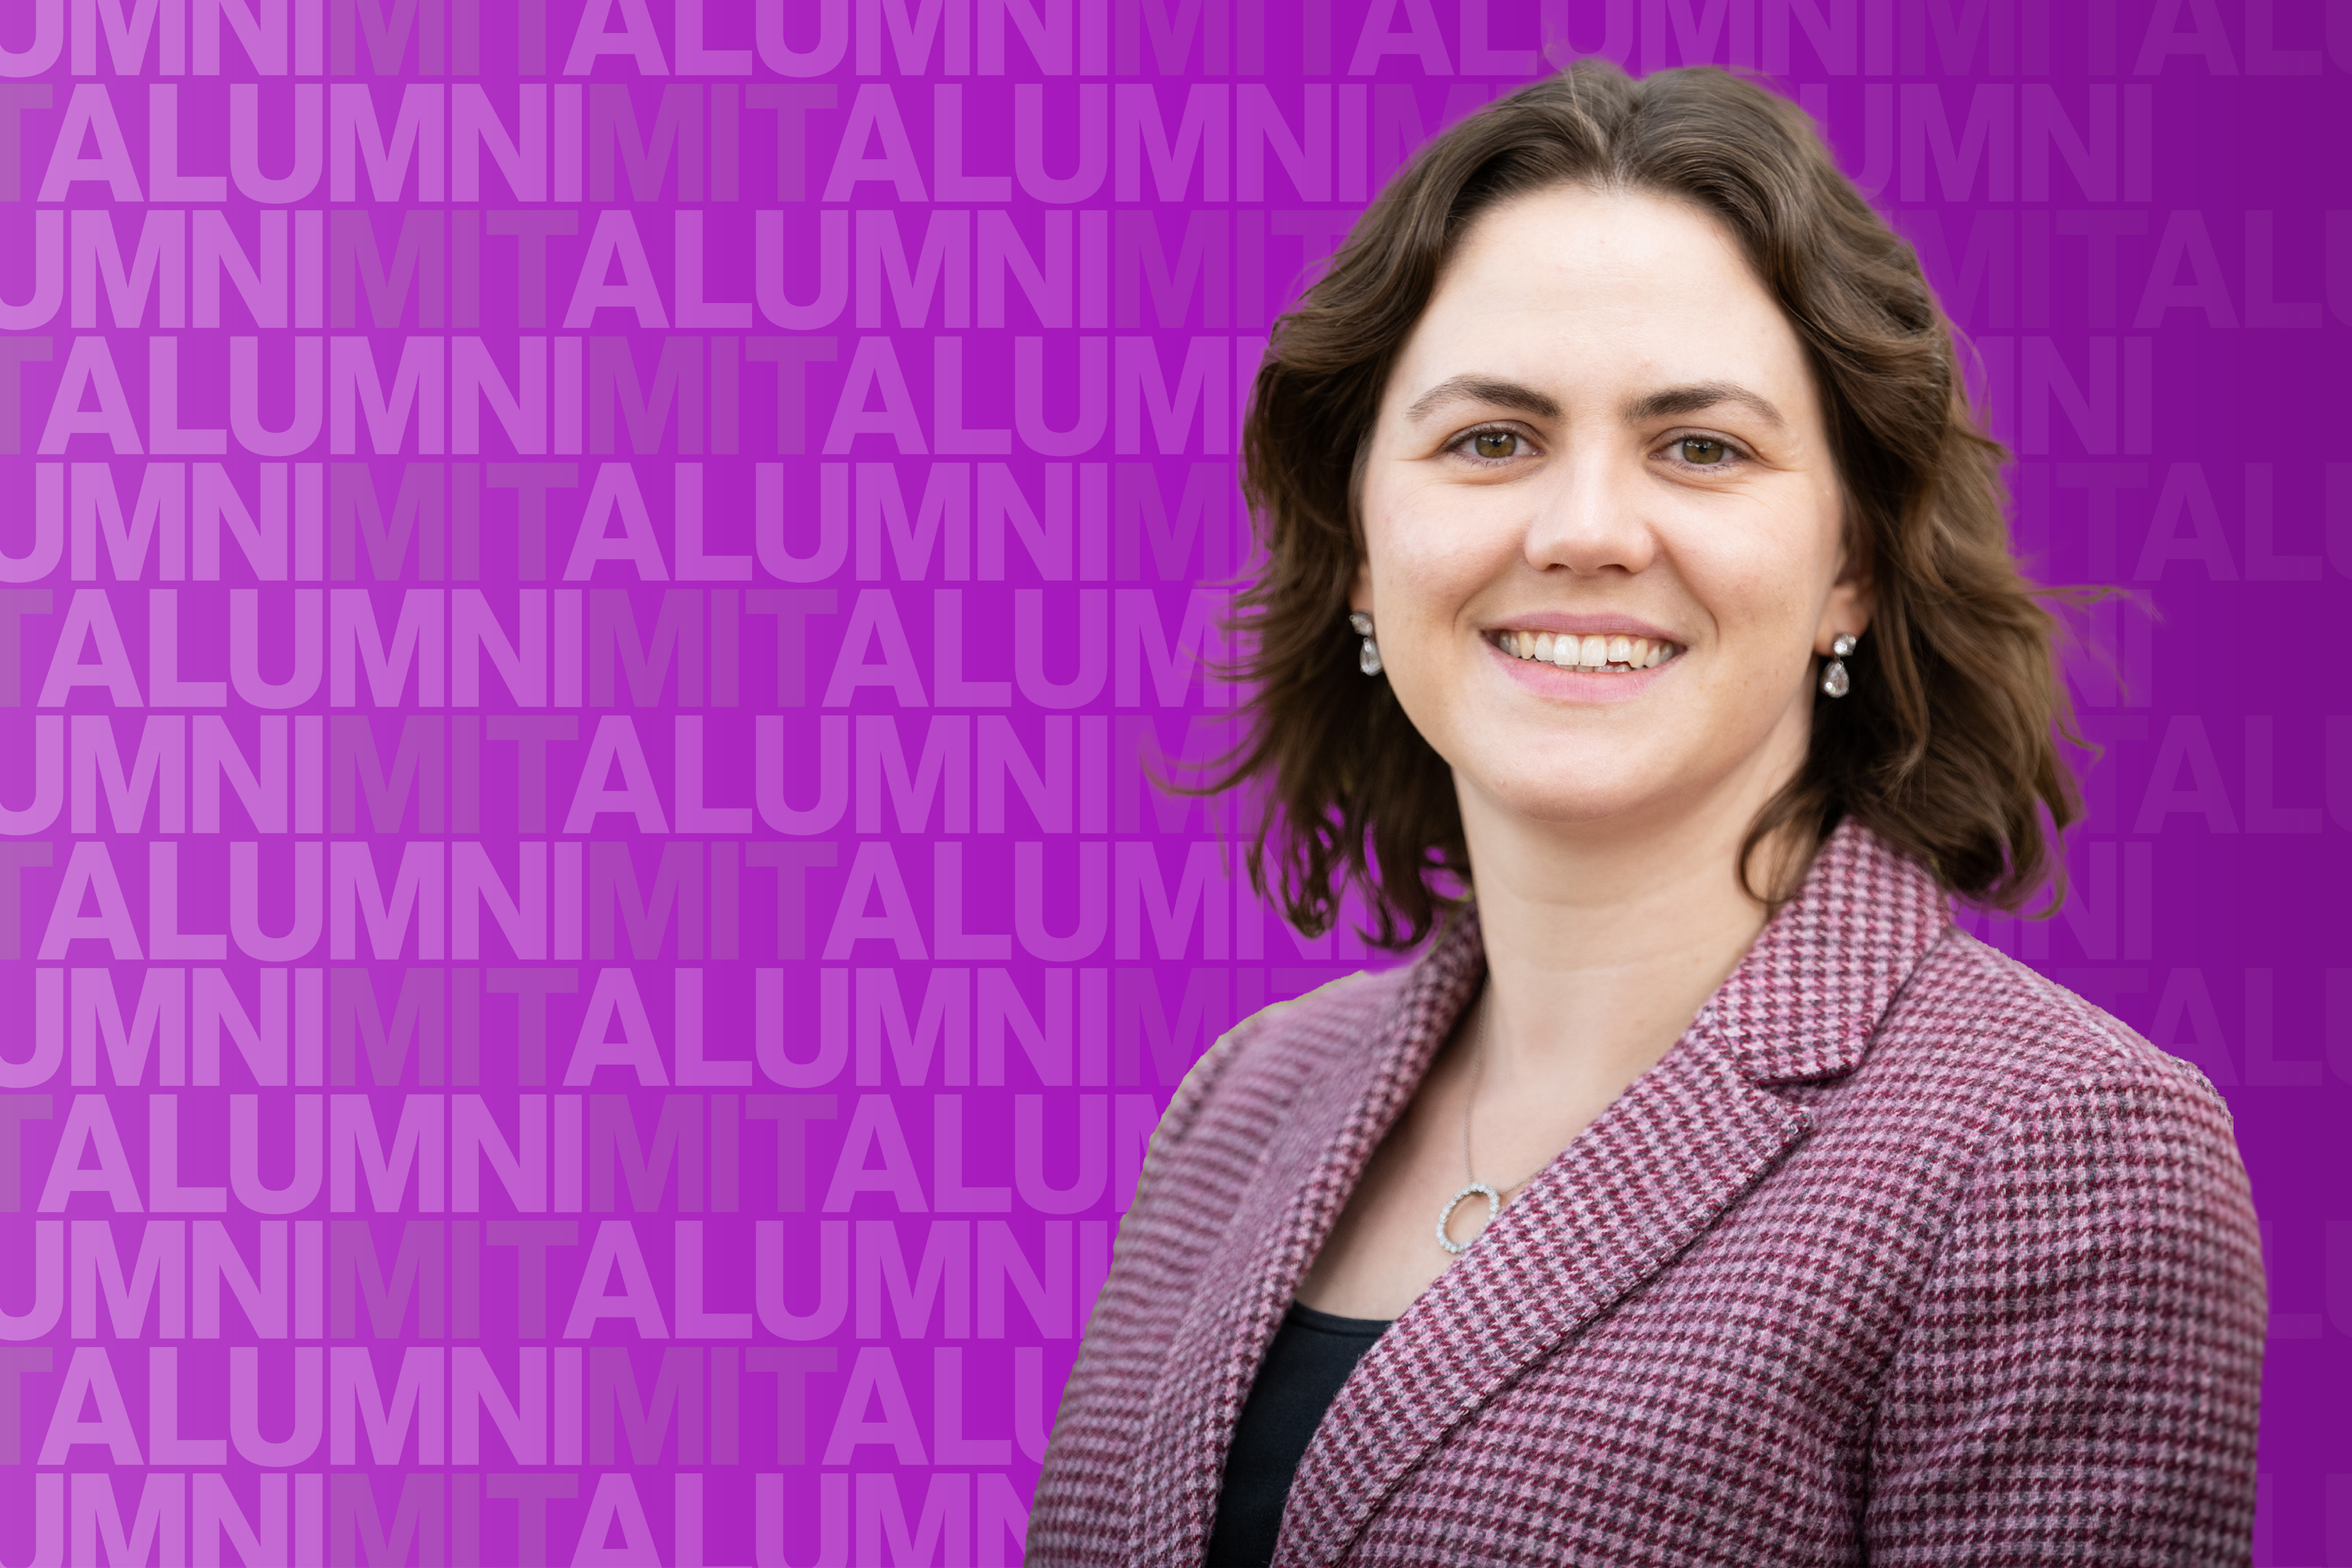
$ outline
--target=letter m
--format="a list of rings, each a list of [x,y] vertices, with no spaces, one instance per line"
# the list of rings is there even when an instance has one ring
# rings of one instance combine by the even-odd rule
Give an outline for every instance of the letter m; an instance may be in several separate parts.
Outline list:
[[[675,153],[677,170],[677,197],[683,202],[701,200],[703,93],[700,85],[671,84],[662,88],[659,106],[650,137],[641,134],[631,100],[631,87],[619,83],[600,83],[589,86],[589,188],[592,200],[608,203],[614,201],[615,153],[625,166],[632,196],[641,203],[659,198],[666,168]]]
[[[357,423],[364,416],[374,454],[394,454],[401,450],[413,413],[417,427],[416,451],[423,455],[438,455],[445,449],[445,389],[443,340],[436,336],[405,338],[389,394],[384,390],[370,341],[362,336],[337,335],[331,339],[329,389],[331,451],[336,455],[357,455]]]
[[[1114,972],[1114,1081],[1123,1083],[1140,1081],[1139,1047],[1149,1046],[1158,1083],[1176,1085],[1212,1042],[1229,1014],[1226,970],[1197,967],[1190,971],[1173,1025],[1169,1020],[1152,969],[1125,968]]]
[[[144,1477],[133,1521],[127,1533],[121,1520],[110,1473],[99,1472],[72,1475],[71,1527],[75,1543],[72,1562],[98,1563],[102,1542],[105,1562],[116,1564],[146,1563],[152,1553],[160,1563],[184,1563],[184,1475],[176,1472],[150,1473]]]
[[[331,220],[331,323],[338,329],[356,326],[356,293],[363,285],[375,327],[398,326],[412,291],[417,298],[417,324],[429,329],[442,326],[444,294],[443,214],[438,209],[410,209],[404,212],[394,255],[388,268],[381,254],[371,212],[359,209],[335,210]]]
[[[1985,168],[1989,200],[1996,203],[2014,200],[2016,125],[2015,88],[2008,84],[1980,84],[1974,89],[1966,126],[1955,143],[1941,88],[1937,83],[1911,83],[1901,87],[1899,151],[1902,199],[1907,202],[1927,200],[1927,163],[1932,153],[1945,202],[1970,201],[1979,166]]]
[[[331,845],[330,865],[331,948],[333,958],[345,962],[355,957],[359,925],[365,922],[373,957],[381,960],[400,958],[413,920],[417,933],[416,956],[420,961],[437,962],[442,958],[446,891],[442,843],[436,841],[408,841],[401,846],[401,859],[390,898],[384,896],[370,841],[339,840]]]
[[[674,1165],[677,1175],[677,1209],[690,1213],[701,1210],[704,1148],[701,1095],[667,1095],[663,1100],[650,1151],[645,1148],[638,1134],[631,1100],[623,1095],[593,1095],[589,1106],[589,1182],[592,1205],[601,1213],[614,1210],[615,1165],[627,1184],[633,1207],[641,1213],[658,1210]]]
[[[639,1466],[657,1463],[666,1437],[674,1422],[677,1431],[677,1461],[688,1466],[702,1460],[703,1401],[702,1352],[699,1347],[665,1347],[650,1399],[641,1399],[628,1348],[601,1345],[589,1351],[589,1451],[593,1463],[607,1465],[614,1463],[615,1415],[625,1431],[632,1458]]]
[[[627,339],[616,336],[596,336],[589,342],[589,450],[600,454],[615,451],[615,413],[626,425],[633,452],[645,453],[658,451],[674,406],[677,411],[677,452],[699,453],[703,444],[701,339],[692,336],[664,338],[650,390],[642,385]]]
[[[369,717],[356,714],[337,714],[331,719],[331,787],[332,832],[355,832],[357,795],[365,792],[372,826],[378,834],[400,831],[413,794],[416,801],[415,823],[419,833],[439,833],[443,828],[444,726],[439,716],[412,714],[403,717],[396,754],[387,776]]]
[[[1114,878],[1117,955],[1123,961],[1140,957],[1141,923],[1149,918],[1158,955],[1164,960],[1182,959],[1190,944],[1190,933],[1197,918],[1202,928],[1203,958],[1222,961],[1228,955],[1230,891],[1219,844],[1199,840],[1187,847],[1185,865],[1174,900],[1170,899],[1160,869],[1156,842],[1129,839],[1116,845]]]
[[[401,706],[412,664],[416,671],[416,705],[436,708],[442,704],[445,643],[442,592],[437,589],[406,589],[389,649],[384,644],[371,592],[365,589],[334,589],[331,598],[331,699],[333,706],[354,707],[358,674],[364,670],[374,706]]]
[[[356,45],[361,35],[365,37],[373,71],[378,77],[401,75],[412,30],[416,37],[417,75],[433,76],[442,72],[443,8],[434,0],[332,0],[331,58],[333,73],[340,76],[357,75]]]
[[[403,89],[399,110],[389,142],[384,137],[369,83],[339,83],[330,86],[331,199],[340,202],[357,200],[357,164],[365,162],[374,201],[400,203],[412,163],[416,166],[416,200],[426,204],[442,202],[445,167],[443,89],[439,83],[411,83]]]
[[[369,1096],[340,1093],[331,1097],[331,1203],[334,1213],[356,1213],[356,1173],[363,1167],[374,1209],[380,1213],[397,1213],[403,1205],[412,1170],[415,1172],[418,1209],[431,1214],[442,1211],[445,1157],[442,1095],[405,1095],[391,1152],[384,1151]]]
[[[405,463],[391,519],[387,522],[367,463],[331,464],[329,527],[331,576],[347,582],[356,577],[357,546],[364,542],[373,576],[377,582],[401,579],[411,542],[415,542],[416,575],[429,581],[442,575],[445,520],[444,468],[440,463]]]
[[[590,589],[589,594],[589,696],[595,706],[614,705],[615,661],[627,683],[633,706],[657,705],[674,660],[677,669],[677,693],[680,706],[694,707],[702,701],[704,600],[700,589],[664,589],[650,642],[639,636],[630,593],[618,589]]]
[[[151,293],[157,299],[157,325],[172,330],[184,325],[184,281],[186,274],[184,213],[158,208],[144,215],[133,259],[126,270],[109,210],[76,210],[72,216],[73,326],[80,330],[96,326],[97,289],[102,280],[112,308],[113,324],[120,329],[141,326]]]
[[[1158,454],[1177,454],[1186,449],[1197,410],[1202,425],[1202,451],[1212,456],[1230,451],[1230,390],[1226,370],[1228,342],[1223,336],[1197,336],[1191,339],[1174,392],[1171,393],[1153,338],[1122,335],[1115,340],[1114,379],[1115,449],[1119,455],[1140,455],[1142,418],[1150,415]]]
[[[389,1025],[383,1020],[370,969],[341,966],[331,971],[330,993],[330,1051],[331,1081],[339,1085],[354,1085],[358,1047],[365,1047],[374,1086],[390,1088],[403,1081],[412,1045],[418,1058],[417,1082],[430,1084],[441,1081],[446,1020],[441,971],[432,966],[406,968]]]
[[[372,1351],[367,1346],[336,1346],[330,1351],[331,1463],[355,1464],[357,1426],[364,1422],[374,1464],[401,1464],[412,1426],[417,1434],[416,1462],[426,1467],[442,1464],[445,1422],[442,1351],[438,1346],[408,1346],[403,1352],[399,1373],[388,1406],[378,1381]],[[423,1559],[437,1562],[437,1552]]]
[[[1171,145],[1154,84],[1131,82],[1115,87],[1114,146],[1117,200],[1141,201],[1141,166],[1147,157],[1150,163],[1158,198],[1164,203],[1184,203],[1196,162],[1202,169],[1202,199],[1213,203],[1228,201],[1231,118],[1226,84],[1194,84],[1189,88],[1183,116]]]
[[[969,1338],[972,1291],[971,1224],[964,1220],[932,1220],[914,1278],[909,1279],[897,1226],[887,1221],[858,1221],[856,1226],[856,1332],[859,1339],[881,1338],[882,1300],[887,1288],[899,1336],[911,1340],[929,1336],[934,1302],[942,1304],[942,1326],[946,1339]]]
[[[1218,589],[1192,589],[1173,647],[1170,647],[1155,591],[1149,589],[1118,589],[1114,616],[1115,698],[1118,707],[1136,707],[1141,704],[1142,677],[1148,670],[1158,707],[1182,707],[1194,668],[1202,668],[1204,706],[1220,706],[1223,689],[1209,679],[1206,661],[1222,655],[1218,621],[1225,598]]]
[[[375,1339],[403,1338],[412,1300],[415,1303],[415,1327],[418,1336],[436,1337],[443,1331],[445,1284],[443,1225],[437,1221],[405,1221],[391,1277],[386,1280],[368,1221],[339,1220],[331,1222],[330,1245],[331,1325],[336,1338],[356,1338],[357,1309],[363,1300]]]
[[[133,1339],[144,1333],[149,1301],[156,1302],[158,1332],[165,1339],[178,1338],[184,1332],[185,1270],[185,1224],[181,1220],[147,1220],[129,1279],[125,1279],[111,1225],[106,1220],[72,1221],[72,1333],[78,1339],[94,1338],[97,1332],[97,1305],[102,1289],[114,1336]]]

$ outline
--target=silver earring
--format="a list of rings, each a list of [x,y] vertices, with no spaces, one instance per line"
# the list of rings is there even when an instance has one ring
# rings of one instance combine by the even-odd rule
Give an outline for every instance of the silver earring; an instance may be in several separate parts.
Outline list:
[[[1374,627],[1371,616],[1362,612],[1351,612],[1348,619],[1354,632],[1363,638],[1360,655],[1360,668],[1366,677],[1382,674],[1383,666],[1381,655],[1373,635]]]
[[[1822,677],[1822,690],[1830,697],[1834,699],[1845,697],[1851,689],[1851,679],[1843,659],[1853,652],[1857,643],[1855,636],[1841,633],[1833,638],[1832,648],[1832,658]]]

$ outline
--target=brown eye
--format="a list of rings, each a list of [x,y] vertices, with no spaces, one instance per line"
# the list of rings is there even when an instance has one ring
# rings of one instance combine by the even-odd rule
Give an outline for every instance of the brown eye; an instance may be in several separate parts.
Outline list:
[[[1482,458],[1496,459],[1506,458],[1513,455],[1513,447],[1518,437],[1513,433],[1503,431],[1477,432],[1473,437],[1473,454]]]
[[[1683,460],[1695,466],[1719,466],[1729,453],[1724,442],[1702,437],[1685,437],[1675,444]]]

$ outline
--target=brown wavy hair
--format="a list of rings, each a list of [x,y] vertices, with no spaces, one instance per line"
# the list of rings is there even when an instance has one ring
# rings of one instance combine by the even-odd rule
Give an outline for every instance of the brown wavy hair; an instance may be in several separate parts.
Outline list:
[[[1330,929],[1348,882],[1363,889],[1378,946],[1413,946],[1460,900],[1471,869],[1450,770],[1404,714],[1386,680],[1360,675],[1345,616],[1362,546],[1356,487],[1385,383],[1451,252],[1478,216],[1518,195],[1564,185],[1643,190],[1696,205],[1732,234],[1810,355],[1843,491],[1847,545],[1875,593],[1871,632],[1848,663],[1852,692],[1832,709],[1819,690],[1807,761],[1752,824],[1741,854],[1741,883],[1769,904],[1792,894],[1806,857],[1784,857],[1760,891],[1749,875],[1759,848],[1812,843],[1848,816],[1930,868],[1944,888],[1970,900],[2015,910],[2046,883],[2063,897],[2058,837],[2082,812],[2059,740],[2080,745],[2054,656],[2060,624],[2012,559],[2000,468],[2008,458],[1969,406],[1949,323],[1913,254],[1837,168],[1810,117],[1788,100],[1718,68],[1668,68],[1635,81],[1608,61],[1587,59],[1495,102],[1433,140],[1369,207],[1325,273],[1276,324],[1244,424],[1244,482],[1265,564],[1227,623],[1241,653],[1226,672],[1251,689],[1237,716],[1245,731],[1204,790],[1247,785],[1264,800],[1247,857],[1254,884],[1308,935]]]

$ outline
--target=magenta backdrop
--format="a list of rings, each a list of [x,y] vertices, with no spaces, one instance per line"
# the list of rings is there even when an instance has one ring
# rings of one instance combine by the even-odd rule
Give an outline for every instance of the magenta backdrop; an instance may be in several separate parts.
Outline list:
[[[2330,1411],[2352,1361],[2352,1214],[2334,1130],[2352,1092],[2352,986],[2335,898],[2352,825],[2352,731],[2326,617],[2352,568],[2352,455],[2336,355],[2352,321],[2352,213],[2323,210],[2347,132],[2352,5],[2276,0],[16,0],[0,17],[0,1563],[1013,1563],[1044,1439],[1151,1124],[1189,1063],[1233,1019],[1369,962],[1360,942],[1299,940],[1232,879],[1231,818],[1149,788],[1149,759],[1207,755],[1231,707],[1197,672],[1247,539],[1233,479],[1237,415],[1271,320],[1409,151],[1450,120],[1573,54],[1758,68],[1823,118],[1847,166],[1914,241],[1971,342],[2037,575],[2134,591],[2086,617],[2073,690],[2100,746],[2062,919],[1971,926],[2202,1067],[2231,1100],[2271,1249],[2273,1315],[2256,1563],[2352,1563],[2352,1455]]]

